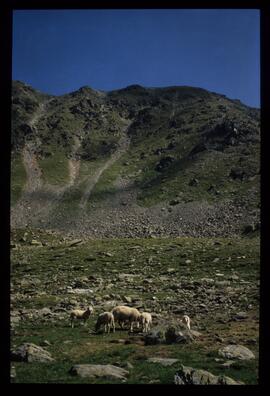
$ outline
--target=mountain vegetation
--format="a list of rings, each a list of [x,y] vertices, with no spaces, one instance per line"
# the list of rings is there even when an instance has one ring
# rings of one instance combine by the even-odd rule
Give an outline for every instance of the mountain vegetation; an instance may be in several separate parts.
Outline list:
[[[24,227],[27,223],[39,228],[61,229],[72,233],[105,236],[185,235],[240,235],[250,227],[255,233],[259,228],[260,190],[260,111],[219,94],[192,87],[145,88],[138,85],[132,85],[120,90],[102,92],[86,87],[62,96],[45,95],[18,81],[14,81],[12,96],[12,200],[15,226]],[[37,186],[30,185],[34,167],[36,171],[35,179],[40,178]],[[27,207],[43,209],[36,211],[35,217],[28,215]],[[205,234],[205,224],[209,225]]]

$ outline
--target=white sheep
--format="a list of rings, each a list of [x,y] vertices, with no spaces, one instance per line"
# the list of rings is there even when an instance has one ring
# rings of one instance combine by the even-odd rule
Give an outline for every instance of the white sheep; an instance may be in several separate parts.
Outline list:
[[[113,332],[115,332],[115,326],[114,317],[112,313],[110,312],[103,312],[98,316],[97,321],[95,327],[95,332],[97,332],[99,330],[100,326],[104,326],[104,331],[108,333],[110,333],[110,329],[111,327],[113,328]]]
[[[144,332],[148,332],[150,330],[150,326],[152,323],[152,318],[151,314],[147,312],[143,312],[142,314],[141,312],[139,319],[139,323],[142,324],[142,331]]]
[[[89,306],[85,311],[77,309],[71,311],[70,315],[71,325],[72,329],[74,326],[74,319],[83,320],[84,324],[84,326],[89,317],[94,311],[93,307],[91,306]]]
[[[188,315],[184,315],[182,318],[181,322],[182,322],[186,325],[189,330],[190,330],[190,323],[191,321]]]
[[[140,313],[136,308],[134,308],[126,306],[116,306],[112,311],[114,318],[119,324],[122,329],[122,325],[128,322],[130,326],[130,332],[133,332],[133,324],[139,321]]]

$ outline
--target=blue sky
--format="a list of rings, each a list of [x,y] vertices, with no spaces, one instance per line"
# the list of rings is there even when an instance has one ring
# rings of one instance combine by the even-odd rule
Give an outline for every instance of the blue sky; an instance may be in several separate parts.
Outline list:
[[[132,84],[139,84],[147,87],[179,85],[195,86],[226,95],[233,99],[239,99],[245,104],[256,107],[260,107],[260,10],[238,9],[187,10],[183,9],[149,10],[104,10],[16,10],[13,15],[13,79],[22,81],[44,92],[56,95],[67,93],[86,85],[93,88],[107,91],[125,87]]]

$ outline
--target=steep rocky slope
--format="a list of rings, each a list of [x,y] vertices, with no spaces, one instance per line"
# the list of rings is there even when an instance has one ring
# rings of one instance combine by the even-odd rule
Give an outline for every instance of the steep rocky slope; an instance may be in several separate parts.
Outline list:
[[[12,123],[11,226],[17,228],[28,226],[61,230],[75,234],[100,237],[124,237],[180,235],[195,236],[216,236],[239,235],[245,232],[257,232],[259,228],[260,188],[260,110],[245,106],[240,101],[229,99],[222,95],[191,87],[146,88],[136,85],[109,92],[102,92],[84,87],[75,92],[60,96],[45,95],[18,81],[14,81],[12,96]]]

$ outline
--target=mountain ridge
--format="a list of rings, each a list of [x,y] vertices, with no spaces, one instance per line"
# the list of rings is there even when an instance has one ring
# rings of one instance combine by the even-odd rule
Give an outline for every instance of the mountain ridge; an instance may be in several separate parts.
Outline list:
[[[220,94],[210,92],[202,88],[183,86],[177,87],[147,88],[134,84],[125,88],[104,93],[85,86],[76,91],[59,96],[44,94],[21,82],[14,81],[12,92],[12,226],[17,227],[31,226],[56,229],[93,236],[120,236],[201,235],[208,212],[213,218],[213,231],[209,225],[207,233],[215,235],[224,232],[230,235],[241,235],[247,223],[251,223],[254,230],[259,228],[260,130],[260,111]],[[27,190],[27,184],[33,164],[39,168],[40,188]],[[98,173],[98,180],[93,187],[83,210],[79,204],[87,189]],[[34,218],[26,208],[45,207],[42,216]],[[117,157],[122,138],[130,140]],[[218,213],[224,205],[224,219],[219,219]],[[183,222],[183,213],[187,213]]]
[[[181,85],[156,86],[149,86],[145,87],[139,84],[130,84],[125,87],[108,90],[92,88],[90,85],[84,85],[72,91],[66,93],[58,94],[49,93],[45,93],[41,90],[33,87],[31,85],[20,80],[12,80],[12,87],[15,84],[20,84],[26,87],[30,87],[31,89],[41,93],[48,96],[55,97],[60,97],[72,94],[78,92],[83,92],[84,90],[88,90],[99,93],[103,94],[107,94],[115,92],[124,91],[128,91],[132,89],[153,90],[165,90],[163,91],[174,89],[180,89],[184,88],[193,89],[193,88],[198,90],[205,91],[218,96],[223,97],[233,102],[238,103],[251,109],[260,111],[260,106],[257,107],[246,104],[239,99],[235,98],[230,98],[226,95],[215,91],[211,91],[205,88],[195,86]]]

